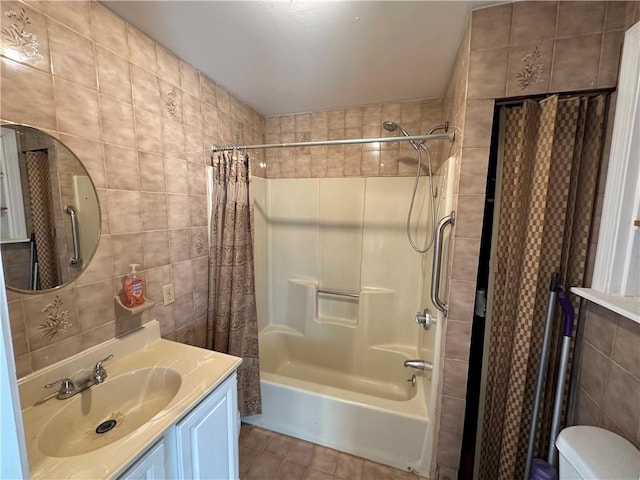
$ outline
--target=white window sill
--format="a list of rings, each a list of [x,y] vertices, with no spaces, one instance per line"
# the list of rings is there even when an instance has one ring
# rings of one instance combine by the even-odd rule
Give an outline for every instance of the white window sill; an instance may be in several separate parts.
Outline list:
[[[572,287],[569,291],[577,295],[634,321],[640,324],[640,297],[629,297],[618,295],[607,294],[590,288],[584,288]]]

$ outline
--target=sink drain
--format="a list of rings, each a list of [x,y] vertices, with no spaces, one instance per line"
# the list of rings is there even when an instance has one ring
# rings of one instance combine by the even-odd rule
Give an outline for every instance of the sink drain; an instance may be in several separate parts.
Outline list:
[[[97,434],[102,434],[107,432],[111,430],[116,426],[117,422],[116,420],[111,419],[101,423],[95,430]]]

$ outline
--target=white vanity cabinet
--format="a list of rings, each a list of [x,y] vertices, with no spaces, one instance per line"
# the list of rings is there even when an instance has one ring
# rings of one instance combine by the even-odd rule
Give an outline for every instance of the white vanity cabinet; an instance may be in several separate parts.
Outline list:
[[[140,457],[118,480],[157,479],[187,479],[230,480],[239,478],[238,438],[236,373],[234,372],[211,393],[166,431],[163,438]]]
[[[166,473],[165,464],[165,454],[164,442],[162,439],[152,447],[127,470],[118,480],[159,480],[168,478]]]
[[[171,478],[182,479],[211,479],[230,480],[239,478],[237,415],[238,415],[237,402],[236,373],[234,373],[172,428],[165,437],[172,450],[176,452],[175,463],[169,464],[169,474]]]

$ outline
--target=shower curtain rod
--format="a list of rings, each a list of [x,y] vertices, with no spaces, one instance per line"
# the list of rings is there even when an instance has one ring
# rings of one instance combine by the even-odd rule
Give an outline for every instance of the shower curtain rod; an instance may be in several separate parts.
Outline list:
[[[257,145],[235,146],[219,146],[215,145],[211,146],[212,152],[216,152],[234,150],[245,150],[265,148],[279,148],[304,147],[342,145],[359,144],[381,142],[413,141],[438,140],[446,139],[453,141],[455,137],[455,133],[451,133],[422,135],[395,137],[367,138],[339,140],[316,141],[292,143],[267,144]]]

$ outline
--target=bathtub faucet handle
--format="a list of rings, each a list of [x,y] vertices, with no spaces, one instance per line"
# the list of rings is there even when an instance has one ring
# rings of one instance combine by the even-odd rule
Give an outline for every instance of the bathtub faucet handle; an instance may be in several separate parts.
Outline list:
[[[437,323],[436,317],[430,313],[428,309],[425,308],[423,312],[417,312],[415,318],[416,323],[421,324],[426,331],[433,325]]]

